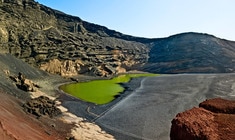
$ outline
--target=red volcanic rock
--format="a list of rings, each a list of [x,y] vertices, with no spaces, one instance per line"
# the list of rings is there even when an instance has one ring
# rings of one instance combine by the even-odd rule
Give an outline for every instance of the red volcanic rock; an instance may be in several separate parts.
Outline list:
[[[212,112],[217,113],[233,114],[235,114],[235,101],[231,101],[220,98],[217,98],[213,99],[207,100],[199,104],[199,108],[200,107],[204,108]]]
[[[171,140],[193,140],[197,139],[204,140],[235,140],[235,111],[234,113],[235,105],[235,101],[230,101],[219,98],[215,98],[217,99],[213,99],[207,100],[201,103],[199,108],[193,108],[184,112],[177,114],[175,118],[172,121],[172,123],[170,135]]]
[[[193,108],[193,109],[186,111],[182,113],[177,114],[176,118],[172,121],[171,133],[170,136],[172,140],[185,140],[202,139],[206,140],[206,139],[210,140],[214,139],[213,140],[218,138],[217,125],[214,121],[214,117],[213,113],[202,108]]]

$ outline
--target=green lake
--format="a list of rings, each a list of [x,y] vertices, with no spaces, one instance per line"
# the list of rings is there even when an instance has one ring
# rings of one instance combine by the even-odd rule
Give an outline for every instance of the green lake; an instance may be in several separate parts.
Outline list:
[[[132,77],[133,78],[142,77],[153,76],[157,76],[157,74],[141,73],[143,74],[126,74],[120,75],[111,79],[99,80],[95,80],[87,82],[75,83],[64,85],[60,86],[59,88],[65,92],[84,101],[85,101],[97,104],[105,104],[110,102],[115,99],[115,95],[117,95],[124,91],[124,88],[119,84],[122,83],[126,83],[130,81]]]

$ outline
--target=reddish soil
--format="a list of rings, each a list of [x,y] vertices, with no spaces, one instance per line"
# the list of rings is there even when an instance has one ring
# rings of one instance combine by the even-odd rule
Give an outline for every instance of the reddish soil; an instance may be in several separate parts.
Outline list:
[[[55,119],[46,118],[41,117],[37,120],[35,117],[25,113],[22,109],[21,105],[21,101],[12,96],[7,94],[0,91],[0,139],[3,140],[56,140],[64,140],[66,137],[68,133],[67,131],[72,127],[59,121]]]
[[[233,114],[235,114],[235,101],[231,101],[220,98],[217,98],[213,99],[207,100],[199,104],[199,108],[200,107],[204,108],[212,112],[217,113]]]
[[[213,99],[207,100],[201,103],[199,108],[194,108],[178,114],[177,115],[172,121],[171,134],[170,133],[171,140],[197,139],[204,140],[235,140],[235,110],[235,101],[231,101],[222,99],[220,98],[215,98],[217,99]]]

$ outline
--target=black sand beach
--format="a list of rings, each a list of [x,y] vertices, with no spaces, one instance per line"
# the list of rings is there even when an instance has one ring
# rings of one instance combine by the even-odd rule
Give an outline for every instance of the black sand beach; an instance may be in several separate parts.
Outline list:
[[[104,130],[115,136],[116,139],[169,139],[169,136],[171,121],[177,113],[196,106],[201,102],[209,98],[220,97],[230,99],[235,99],[235,74],[190,74],[168,75],[163,75],[155,77],[139,78],[135,78],[128,83],[123,85],[126,89],[122,95],[109,104],[99,106],[81,101],[80,100],[65,94],[62,94],[55,89],[59,85],[71,81],[70,79],[65,79],[55,75],[48,74],[42,71],[36,69],[9,55],[0,55],[1,61],[1,72],[0,84],[2,89],[11,94],[15,93],[17,98],[25,100],[29,99],[29,95],[15,87],[5,73],[6,70],[11,69],[10,74],[15,75],[19,72],[25,73],[26,77],[32,80],[36,83],[41,86],[40,90],[48,94],[57,97],[57,100],[61,101],[64,106],[68,108],[70,112],[76,114],[77,116],[85,118],[87,121],[94,122],[100,126]],[[81,77],[80,80],[92,80],[88,77]]]
[[[112,134],[118,139],[155,139],[168,140],[170,131],[171,121],[175,116],[179,112],[186,110],[198,105],[201,102],[207,99],[218,97],[230,99],[235,99],[235,74],[182,74],[178,75],[164,75],[157,77],[148,77],[136,82],[141,82],[141,86],[135,90],[127,91],[130,95],[118,102],[104,114],[95,120],[96,123]],[[128,84],[131,86],[131,82]]]
[[[171,121],[177,113],[191,108],[197,105],[204,100],[217,97],[221,97],[227,99],[235,98],[235,74],[181,74],[177,75],[163,75],[155,77],[137,78],[132,79],[130,82],[123,85],[126,89],[124,93],[111,103],[104,105],[96,105],[84,102],[64,94],[61,94],[60,98],[62,101],[65,107],[69,108],[69,111],[88,120],[96,123],[105,130],[115,136],[116,139],[161,139],[165,140],[169,139]]]

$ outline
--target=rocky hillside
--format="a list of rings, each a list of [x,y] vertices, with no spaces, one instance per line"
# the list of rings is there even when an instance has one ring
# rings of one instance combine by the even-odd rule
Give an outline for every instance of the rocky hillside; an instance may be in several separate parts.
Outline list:
[[[172,36],[168,38],[154,39],[140,38],[126,35],[104,27],[84,21],[77,17],[69,15],[42,5],[32,0],[2,0],[0,3],[0,53],[9,53],[31,64],[51,73],[55,73],[64,76],[73,76],[79,74],[88,74],[102,76],[107,76],[127,71],[133,69],[142,70],[150,72],[163,73],[207,72],[234,72],[235,48],[235,42],[220,39],[210,35],[195,33],[186,33]]]
[[[79,73],[89,73],[101,76],[105,76],[121,72],[125,72],[125,69],[129,67],[147,62],[149,51],[143,43],[121,39],[113,36],[121,36],[121,34],[101,26],[82,21],[80,18],[71,16],[44,6],[32,0],[4,0],[0,2],[0,52],[5,53],[9,53],[28,62],[52,73],[57,73],[66,76],[75,75]]]
[[[235,72],[235,42],[229,41],[222,39],[220,39],[214,36],[206,34],[194,33],[183,33],[166,38],[162,39],[156,39],[153,44],[149,56],[150,58],[147,65],[145,66],[145,70],[153,72],[162,73],[220,73]]]

